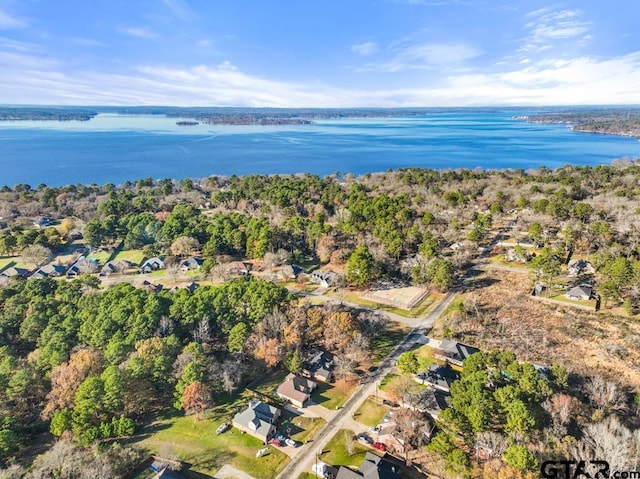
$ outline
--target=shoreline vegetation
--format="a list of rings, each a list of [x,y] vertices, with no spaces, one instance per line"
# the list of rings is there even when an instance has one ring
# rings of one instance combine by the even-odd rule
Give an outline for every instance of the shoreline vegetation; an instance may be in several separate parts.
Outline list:
[[[570,110],[563,112],[558,112],[530,115],[521,115],[512,117],[513,120],[533,123],[556,124],[567,124],[573,131],[589,133],[604,134],[629,137],[640,138],[640,109],[636,107],[609,108]]]

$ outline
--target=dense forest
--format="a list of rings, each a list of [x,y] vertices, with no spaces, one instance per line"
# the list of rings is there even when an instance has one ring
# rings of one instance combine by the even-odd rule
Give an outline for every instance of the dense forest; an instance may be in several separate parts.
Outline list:
[[[158,256],[176,261],[198,254],[202,258],[203,284],[193,292],[184,289],[156,292],[121,282],[106,285],[90,266],[74,279],[0,277],[0,459],[6,477],[58,477],[54,458],[58,450],[88,464],[102,459],[104,470],[117,475],[140,459],[137,451],[119,446],[113,439],[130,436],[156,412],[171,407],[190,413],[240,388],[267,371],[280,366],[298,372],[308,351],[320,348],[341,354],[338,376],[363,375],[387,322],[381,315],[361,313],[343,305],[308,303],[279,284],[250,275],[235,278],[224,267],[234,261],[253,261],[255,265],[312,264],[331,267],[350,289],[373,287],[380,282],[420,285],[434,291],[463,290],[464,276],[482,254],[502,255],[498,233],[532,241],[535,248],[514,247],[515,262],[524,263],[530,287],[543,282],[550,291],[572,255],[586,258],[594,267],[590,282],[603,304],[599,321],[636,321],[640,300],[640,166],[629,160],[607,166],[503,171],[407,169],[369,175],[212,177],[200,180],[144,179],[122,185],[4,186],[0,191],[0,256],[19,259],[34,270],[66,252],[78,240],[89,251],[141,250],[146,258]],[[505,342],[502,351],[480,353],[467,360],[461,380],[452,387],[452,406],[443,413],[427,450],[443,459],[443,475],[468,477],[475,443],[499,453],[509,469],[485,470],[485,477],[532,477],[542,455],[560,457],[594,442],[628,438],[629,448],[637,447],[638,383],[607,367],[588,372],[573,364],[556,364],[545,381],[514,353],[518,346]],[[466,302],[449,313],[490,329],[488,314],[499,316],[500,306]],[[631,371],[640,367],[632,349],[621,361]],[[32,446],[45,442],[50,452],[33,461]],[[542,346],[533,360],[552,362]],[[451,321],[445,336],[457,338],[456,323]],[[630,328],[626,339],[638,338]],[[52,225],[34,220],[45,217]]]

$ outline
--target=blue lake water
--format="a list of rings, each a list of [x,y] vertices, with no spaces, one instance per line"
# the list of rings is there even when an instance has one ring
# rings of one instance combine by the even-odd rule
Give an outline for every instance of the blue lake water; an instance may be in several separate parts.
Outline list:
[[[215,125],[177,126],[174,119],[161,116],[128,116],[102,114],[87,122],[0,122],[0,186],[27,183],[33,186],[43,183],[52,186],[74,183],[120,183],[145,177],[162,178],[206,177],[212,175],[290,173],[307,172],[323,175],[335,172],[360,174],[404,167],[447,168],[554,168],[567,164],[586,165],[606,164],[619,157],[640,157],[640,143],[638,139],[574,132],[565,125],[535,124],[512,120],[512,115],[529,113],[515,110],[491,112],[480,110],[452,111],[407,118],[377,118],[322,120],[312,125],[258,126],[223,126]]]

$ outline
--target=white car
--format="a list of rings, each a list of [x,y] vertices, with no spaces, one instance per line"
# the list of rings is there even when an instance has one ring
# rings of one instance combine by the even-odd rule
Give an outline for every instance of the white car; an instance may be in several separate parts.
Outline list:
[[[288,437],[285,441],[286,444],[291,447],[297,447],[298,445],[299,444],[295,441],[289,438]]]

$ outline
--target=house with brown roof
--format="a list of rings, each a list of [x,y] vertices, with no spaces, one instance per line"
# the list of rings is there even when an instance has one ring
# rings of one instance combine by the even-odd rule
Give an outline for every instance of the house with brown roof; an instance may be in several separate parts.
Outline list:
[[[276,393],[281,398],[288,401],[295,406],[301,408],[303,407],[310,397],[317,384],[313,381],[305,377],[297,376],[293,374],[289,374],[281,385],[277,389]]]

